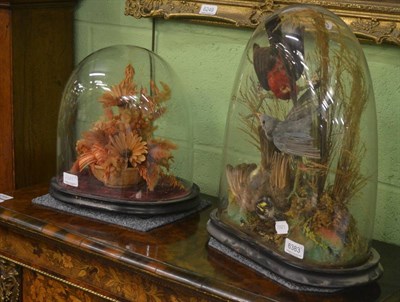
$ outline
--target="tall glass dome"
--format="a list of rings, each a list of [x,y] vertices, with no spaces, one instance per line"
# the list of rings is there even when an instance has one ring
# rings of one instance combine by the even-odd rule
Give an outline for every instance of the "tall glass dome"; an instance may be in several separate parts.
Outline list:
[[[51,182],[53,196],[63,201],[90,207],[140,214],[164,214],[188,209],[197,205],[198,187],[192,183],[192,144],[190,111],[176,77],[166,62],[153,52],[139,47],[124,45],[119,45],[102,49],[88,56],[74,70],[64,90],[59,114],[57,156],[57,174]]]
[[[369,70],[359,42],[344,22],[332,13],[320,7],[303,5],[288,7],[271,15],[255,31],[248,43],[238,70],[227,120],[219,197],[220,201],[219,209],[212,214],[208,227],[212,237],[260,265],[292,281],[316,287],[339,288],[370,282],[378,278],[382,271],[377,252],[370,247],[375,213],[377,178],[377,135],[374,96]]]

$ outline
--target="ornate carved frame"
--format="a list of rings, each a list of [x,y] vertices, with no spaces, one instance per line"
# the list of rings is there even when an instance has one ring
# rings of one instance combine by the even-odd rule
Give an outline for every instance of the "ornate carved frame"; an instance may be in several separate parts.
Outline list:
[[[262,1],[242,0],[210,0],[206,1],[176,0],[126,0],[125,10],[125,14],[138,18],[147,17],[161,17],[165,19],[180,18],[217,24],[226,24],[238,27],[244,27],[253,28],[257,26],[263,18],[276,10],[289,5],[296,4],[310,4],[323,6],[340,16],[350,27],[359,39],[377,44],[388,43],[400,46],[400,0],[381,0],[377,1],[361,0],[269,0]]]

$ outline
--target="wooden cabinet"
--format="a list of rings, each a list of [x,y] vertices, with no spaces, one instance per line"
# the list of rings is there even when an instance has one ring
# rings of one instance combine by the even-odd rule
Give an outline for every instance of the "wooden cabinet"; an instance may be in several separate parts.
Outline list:
[[[56,132],[59,106],[63,89],[73,68],[73,7],[76,0],[0,0],[0,155],[0,191],[23,187],[50,180],[56,171]]]
[[[15,198],[0,203],[0,301],[17,301],[10,298],[17,297],[23,301],[155,301],[184,302],[227,301],[269,301],[292,302],[296,301],[319,302],[340,302],[398,301],[400,293],[400,246],[374,241],[373,246],[381,254],[381,262],[385,270],[382,278],[374,283],[340,292],[328,294],[291,291],[259,274],[251,269],[207,246],[208,238],[206,224],[210,214],[216,203],[216,198],[200,195],[212,202],[212,206],[182,219],[147,232],[140,232],[99,221],[46,208],[32,203],[32,198],[46,194],[48,189],[40,186],[7,193]],[[393,300],[384,300],[391,295]]]

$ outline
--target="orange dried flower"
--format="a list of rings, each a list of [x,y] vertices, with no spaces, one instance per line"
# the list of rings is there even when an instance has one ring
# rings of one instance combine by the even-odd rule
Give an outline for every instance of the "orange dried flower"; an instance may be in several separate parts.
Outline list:
[[[139,169],[139,174],[146,182],[148,190],[152,191],[157,186],[158,182],[166,178],[173,156],[171,151],[178,147],[168,140],[154,138],[154,132],[158,127],[153,123],[166,112],[166,108],[162,103],[170,99],[171,91],[167,84],[160,82],[162,89],[159,89],[154,81],[150,81],[150,94],[145,86],[138,89],[133,79],[136,72],[130,63],[125,69],[125,78],[118,84],[110,87],[109,91],[105,92],[98,100],[102,104],[104,113],[102,117],[94,123],[91,129],[83,133],[82,138],[77,141],[76,148],[78,156],[71,169],[74,173],[80,172],[88,166],[99,165],[104,171],[104,181],[119,174],[126,168],[133,167]],[[172,175],[168,175],[168,183],[175,179]]]
[[[135,98],[136,90],[136,86],[133,81],[133,78],[135,74],[134,68],[130,64],[126,67],[125,74],[125,78],[122,82],[117,85],[111,86],[111,91],[106,92],[101,96],[99,100],[103,105],[104,108],[115,106],[127,107]]]
[[[140,136],[131,132],[125,133],[121,132],[116,135],[110,138],[110,143],[108,147],[112,156],[120,157],[133,167],[135,167],[146,160],[147,148],[147,143],[143,141]]]

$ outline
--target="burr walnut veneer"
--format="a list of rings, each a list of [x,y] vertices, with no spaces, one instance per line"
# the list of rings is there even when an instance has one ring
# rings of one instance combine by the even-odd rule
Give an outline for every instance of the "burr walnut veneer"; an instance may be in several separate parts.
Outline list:
[[[270,280],[264,278],[257,273],[207,246],[208,236],[206,226],[209,215],[214,205],[200,212],[173,223],[145,233],[137,232],[101,222],[49,209],[32,204],[31,199],[47,193],[47,186],[39,186],[16,191],[3,192],[15,197],[0,204],[0,301],[7,301],[50,301],[199,301],[383,301],[400,289],[400,247],[379,242],[372,243],[382,257],[381,262],[385,270],[383,277],[378,281],[369,285],[332,294],[302,293],[288,290]],[[207,197],[215,202],[215,197]]]

